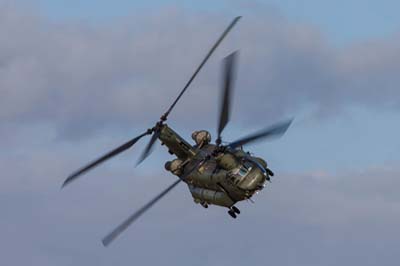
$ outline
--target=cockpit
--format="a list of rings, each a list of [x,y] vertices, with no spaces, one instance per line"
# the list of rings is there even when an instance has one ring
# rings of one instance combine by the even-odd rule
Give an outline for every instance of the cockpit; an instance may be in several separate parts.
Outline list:
[[[246,177],[252,169],[253,167],[251,163],[247,161],[243,161],[245,162],[239,166],[239,167],[232,170],[231,174],[234,178],[234,184],[237,185],[246,178]]]
[[[262,189],[264,184],[266,180],[265,177],[251,161],[244,159],[240,165],[240,166],[232,170],[231,170],[230,174],[231,182],[236,186],[241,189],[248,191],[253,191]]]

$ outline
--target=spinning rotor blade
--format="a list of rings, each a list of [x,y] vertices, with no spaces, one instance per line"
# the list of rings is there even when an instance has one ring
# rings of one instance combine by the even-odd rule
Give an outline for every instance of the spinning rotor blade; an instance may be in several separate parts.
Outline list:
[[[235,65],[238,51],[236,51],[231,54],[225,58],[224,63],[224,68],[223,79],[224,77],[223,90],[221,96],[220,115],[217,136],[218,134],[217,141],[218,146],[221,141],[221,134],[229,120],[230,116],[230,110],[232,95],[232,88],[234,80],[234,75]]]
[[[152,149],[156,141],[160,135],[160,130],[156,130],[153,134],[151,139],[150,140],[141,156],[136,165],[138,165],[144,161],[150,154],[152,151]]]
[[[286,131],[292,122],[294,120],[292,119],[278,123],[263,130],[240,139],[227,145],[229,147],[233,149],[246,144],[263,139],[270,138],[279,137],[283,135]]]
[[[62,186],[62,188],[64,187],[79,177],[79,176],[96,167],[107,160],[130,148],[140,139],[146,135],[150,134],[150,132],[146,132],[129,141],[115,149],[104,155],[98,159],[92,162],[86,166],[71,174],[64,182]]]
[[[198,162],[187,172],[176,181],[145,205],[142,208],[137,211],[121,224],[103,239],[102,242],[104,246],[107,246],[115,239],[125,230],[146,211],[150,208],[170,191],[180,182],[184,180],[195,170],[202,165],[208,160],[210,159],[210,156],[206,156],[206,157]]]
[[[166,120],[169,114],[182,96],[194,79],[208,60],[215,50],[238,21],[241,17],[242,16],[239,16],[234,19],[222,34],[215,44],[213,46],[201,63],[195,71],[183,89],[170,107],[167,111],[161,118],[164,122]]]
[[[182,181],[179,179],[176,181],[158,195],[145,205],[126,220],[103,239],[102,242],[104,246],[107,246],[125,230],[137,219],[143,214],[157,202],[169,192],[179,183]]]

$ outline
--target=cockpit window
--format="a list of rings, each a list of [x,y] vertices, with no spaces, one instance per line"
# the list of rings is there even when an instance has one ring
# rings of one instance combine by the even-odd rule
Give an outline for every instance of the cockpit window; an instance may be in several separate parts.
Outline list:
[[[244,161],[243,165],[246,169],[251,170],[252,166],[253,167],[252,163],[246,160],[247,161]]]
[[[243,167],[242,166],[239,170],[238,174],[242,177],[246,176],[247,172],[248,174],[248,169],[247,169]]]
[[[247,162],[245,162],[239,167],[232,171],[233,182],[236,184],[238,184],[245,179],[248,174],[251,170],[252,168],[252,164]]]

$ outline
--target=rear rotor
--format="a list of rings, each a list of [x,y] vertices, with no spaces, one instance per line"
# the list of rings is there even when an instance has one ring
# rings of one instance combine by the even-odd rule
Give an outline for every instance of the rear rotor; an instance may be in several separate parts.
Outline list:
[[[167,120],[169,115],[179,100],[185,92],[202,68],[226,36],[239,20],[242,17],[238,16],[233,20],[212,47],[196,70],[173,103],[161,117],[154,127],[149,129],[140,135],[132,139],[120,146],[109,152],[73,173],[69,176],[67,178],[62,185],[62,188],[74,181],[79,177],[103,163],[121,153],[129,149],[138,141],[146,135],[152,135],[152,136],[149,142],[146,146],[137,163],[137,165],[144,161],[150,154],[156,141],[160,136],[163,124]],[[114,230],[106,237],[103,239],[103,243],[106,247],[129,226],[175,187],[178,183],[187,177],[183,176],[172,184],[131,216],[123,223]],[[208,158],[208,156],[203,160],[199,161],[186,175],[188,175],[198,167],[202,165]]]

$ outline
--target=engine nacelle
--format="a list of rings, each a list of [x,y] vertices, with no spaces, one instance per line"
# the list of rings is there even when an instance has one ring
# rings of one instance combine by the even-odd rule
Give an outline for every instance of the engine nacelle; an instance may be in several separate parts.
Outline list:
[[[179,159],[174,159],[176,160],[166,162],[165,167],[166,170],[171,172],[175,175],[180,176],[182,173],[182,165],[183,161]]]
[[[195,201],[195,202],[199,203],[204,202],[208,204],[212,204],[227,207],[231,207],[234,203],[227,195],[226,193],[218,191],[196,187],[192,185],[189,185],[189,188],[192,195]]]
[[[199,130],[201,131],[196,131],[192,133],[192,138],[196,143],[199,146],[205,145],[210,143],[211,141],[211,135],[208,131],[204,130]]]

